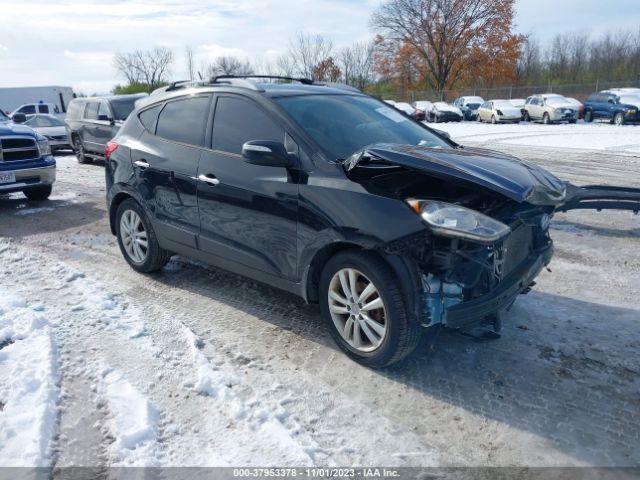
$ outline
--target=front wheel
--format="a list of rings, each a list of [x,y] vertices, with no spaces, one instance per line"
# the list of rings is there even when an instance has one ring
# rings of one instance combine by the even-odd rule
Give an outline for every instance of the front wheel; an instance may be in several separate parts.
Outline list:
[[[524,121],[526,122],[530,122],[531,120],[530,116],[528,112],[525,112],[523,118]]]
[[[26,196],[28,200],[35,201],[43,201],[48,199],[52,192],[52,185],[46,185],[44,186],[33,187],[23,191],[24,195]]]
[[[141,206],[134,199],[127,199],[119,205],[116,215],[116,232],[119,246],[122,254],[131,267],[142,273],[148,273],[160,270],[169,260],[172,254],[160,247],[152,226]]]
[[[398,286],[398,280],[388,265],[374,253],[353,251],[346,251],[337,254],[327,263],[321,275],[319,296],[321,312],[336,343],[351,358],[364,365],[375,368],[385,367],[398,362],[411,353],[417,345],[420,337],[421,329],[417,322],[410,319],[407,314],[403,295]]]
[[[622,112],[618,112],[614,117],[614,124],[620,126],[620,125],[624,125],[624,115]]]
[[[549,114],[545,112],[543,116],[543,124],[547,125],[551,123]]]
[[[497,124],[497,120],[495,116],[496,115],[492,115],[491,119],[491,123],[493,124]]]

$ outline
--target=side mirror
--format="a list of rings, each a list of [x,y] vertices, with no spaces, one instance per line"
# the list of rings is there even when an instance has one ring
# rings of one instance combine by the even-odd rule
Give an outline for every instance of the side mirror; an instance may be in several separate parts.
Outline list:
[[[12,117],[12,121],[17,124],[21,124],[26,122],[27,120],[27,118],[25,114],[23,113],[15,113]]]
[[[264,166],[281,167],[287,168],[293,166],[293,161],[291,155],[287,153],[284,144],[280,142],[260,140],[255,140],[244,143],[242,150],[242,154],[246,162],[251,164]]]

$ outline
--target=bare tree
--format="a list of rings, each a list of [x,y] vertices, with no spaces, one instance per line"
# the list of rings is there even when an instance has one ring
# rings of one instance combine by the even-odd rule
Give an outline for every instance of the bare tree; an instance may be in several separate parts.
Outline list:
[[[424,78],[432,88],[443,91],[448,83],[453,83],[466,71],[475,66],[465,61],[472,49],[482,49],[487,39],[498,34],[505,36],[510,34],[513,17],[513,0],[386,0],[374,13],[371,20],[372,26],[380,32],[383,37],[392,39],[401,44],[411,45],[424,59],[425,67]]]
[[[338,55],[338,63],[342,72],[344,82],[349,85],[362,89],[373,81],[374,75],[374,64],[373,60],[374,46],[373,42],[359,42],[347,47],[343,48]]]
[[[185,60],[187,73],[189,80],[194,81],[196,76],[194,57],[194,53],[192,48],[190,46],[186,46],[185,51]]]
[[[247,60],[242,60],[233,56],[222,56],[215,59],[213,63],[209,64],[207,68],[207,75],[213,77],[223,75],[249,75],[253,73],[253,69],[251,63]]]
[[[328,59],[331,55],[333,48],[333,43],[328,39],[320,35],[310,35],[300,32],[290,40],[287,54],[291,61],[291,65],[296,73],[306,78],[315,79],[314,76],[320,64]]]
[[[156,47],[151,50],[136,50],[130,53],[117,53],[114,58],[114,64],[117,70],[125,76],[130,83],[138,82],[145,83],[148,87],[150,91],[160,86],[166,79],[173,61],[173,52],[167,48],[161,47]]]

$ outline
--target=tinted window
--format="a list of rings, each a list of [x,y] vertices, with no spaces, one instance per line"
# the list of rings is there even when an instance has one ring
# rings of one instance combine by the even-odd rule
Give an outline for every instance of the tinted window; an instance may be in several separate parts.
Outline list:
[[[155,133],[156,123],[159,112],[163,104],[160,104],[153,107],[147,109],[141,112],[138,117],[140,121],[146,129],[150,132]]]
[[[274,99],[319,145],[335,159],[345,159],[368,145],[379,143],[394,143],[425,146],[433,148],[452,148],[448,143],[417,122],[412,121],[388,105],[367,96],[355,95],[324,95],[278,97]]]
[[[46,114],[50,113],[49,110],[49,106],[47,105],[40,105],[39,104],[38,109],[40,113],[44,113]]]
[[[87,104],[85,111],[84,118],[90,120],[97,120],[98,116],[99,102],[91,102]]]
[[[245,142],[252,140],[267,140],[284,142],[284,130],[256,104],[248,100],[235,97],[220,97],[217,102],[213,131],[212,149],[238,154],[241,154],[242,146]]]
[[[204,142],[204,133],[208,115],[210,98],[209,96],[198,96],[170,102],[166,104],[159,116],[157,123],[156,134],[166,139],[191,145],[202,146]]]
[[[18,112],[26,114],[35,114],[36,112],[35,106],[33,105],[26,105],[28,106],[24,106],[19,109]]]
[[[135,101],[141,97],[135,97],[133,98],[129,97],[127,98],[118,99],[114,99],[110,100],[111,108],[113,111],[114,119],[124,121],[135,108]]]
[[[107,118],[111,118],[111,114],[109,110],[108,105],[104,102],[100,102],[98,112],[98,117],[103,119]]]

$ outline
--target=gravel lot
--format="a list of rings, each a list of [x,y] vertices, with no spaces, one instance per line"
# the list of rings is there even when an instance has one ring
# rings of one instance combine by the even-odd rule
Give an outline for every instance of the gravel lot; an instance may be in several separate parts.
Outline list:
[[[103,165],[79,165],[72,156],[60,156],[54,195],[49,202],[29,204],[19,194],[0,198],[0,269],[4,292],[25,301],[19,308],[40,311],[50,325],[59,380],[52,388],[58,400],[52,411],[58,426],[43,456],[57,466],[114,464],[129,465],[308,465],[533,466],[639,466],[640,457],[640,218],[627,212],[576,212],[557,216],[552,226],[557,254],[531,294],[520,297],[506,318],[501,339],[488,341],[443,331],[434,343],[425,341],[408,361],[388,370],[372,371],[351,362],[334,347],[315,307],[269,287],[178,257],[158,275],[142,276],[132,271],[123,260],[106,222]],[[597,183],[638,186],[640,157],[492,143],[473,143],[493,147],[539,162],[562,177],[578,184]]]

